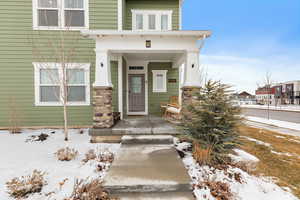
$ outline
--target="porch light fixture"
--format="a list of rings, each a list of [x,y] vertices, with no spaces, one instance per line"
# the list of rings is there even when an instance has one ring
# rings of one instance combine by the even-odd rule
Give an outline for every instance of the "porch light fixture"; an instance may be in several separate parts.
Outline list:
[[[146,40],[146,48],[151,48],[151,40]]]
[[[101,62],[100,66],[103,67],[104,66],[102,62]]]
[[[194,64],[192,64],[192,68],[194,68]]]

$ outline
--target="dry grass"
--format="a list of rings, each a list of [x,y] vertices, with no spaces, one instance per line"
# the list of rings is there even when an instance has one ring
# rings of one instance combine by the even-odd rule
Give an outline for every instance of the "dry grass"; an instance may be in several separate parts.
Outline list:
[[[264,145],[258,144],[256,142],[247,140],[246,138],[241,138],[242,144],[240,148],[250,153],[260,159],[260,161],[257,166],[257,169],[253,173],[258,175],[262,174],[268,176],[275,177],[278,185],[283,186],[287,186],[292,189],[293,193],[300,198],[300,138],[281,134],[267,130],[254,128],[245,126],[241,126],[239,129],[242,136],[245,136],[271,144],[271,148]],[[284,154],[278,154],[270,152],[273,151]],[[287,153],[291,155],[287,155]]]
[[[193,145],[193,156],[196,161],[200,164],[203,165],[207,165],[211,164],[212,159],[211,156],[212,152],[212,148],[210,147],[206,148],[202,148],[200,144],[196,142],[194,142]]]

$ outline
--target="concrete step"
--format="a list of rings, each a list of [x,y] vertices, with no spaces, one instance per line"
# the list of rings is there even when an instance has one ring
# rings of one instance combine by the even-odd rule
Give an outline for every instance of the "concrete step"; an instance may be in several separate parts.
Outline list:
[[[122,193],[114,195],[112,196],[122,200],[195,200],[194,195],[193,197],[192,192],[163,192],[161,193]]]
[[[109,172],[105,177],[103,186],[112,194],[125,193],[145,193],[152,192],[156,193],[165,192],[192,192],[192,187],[190,183],[190,178],[186,170],[173,145],[147,145],[122,145],[120,151],[116,157]]]
[[[173,136],[165,135],[127,135],[122,137],[121,142],[123,144],[173,144]]]

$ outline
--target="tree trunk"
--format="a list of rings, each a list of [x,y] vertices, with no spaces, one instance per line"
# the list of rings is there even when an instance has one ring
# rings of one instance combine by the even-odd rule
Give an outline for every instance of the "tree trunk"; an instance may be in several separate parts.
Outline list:
[[[67,109],[66,102],[64,102],[64,107],[63,105],[64,113],[64,131],[65,141],[68,141],[68,126],[67,113]]]

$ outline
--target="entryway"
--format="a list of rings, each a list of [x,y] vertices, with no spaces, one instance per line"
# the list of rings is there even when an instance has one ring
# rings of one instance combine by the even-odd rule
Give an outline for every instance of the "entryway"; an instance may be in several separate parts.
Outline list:
[[[128,77],[128,104],[129,112],[132,113],[143,113],[146,111],[145,108],[145,75],[143,74],[129,74]]]

